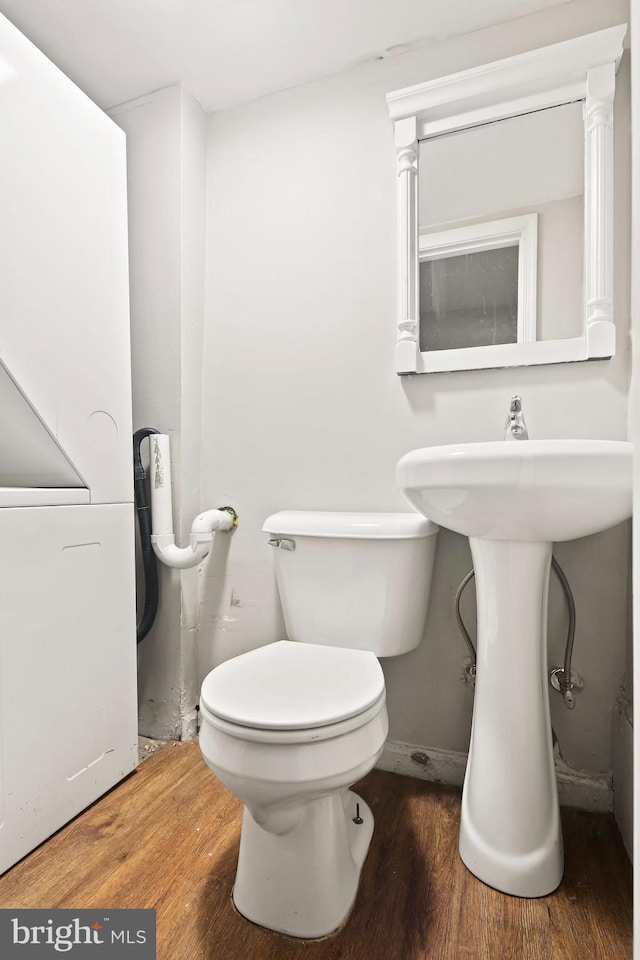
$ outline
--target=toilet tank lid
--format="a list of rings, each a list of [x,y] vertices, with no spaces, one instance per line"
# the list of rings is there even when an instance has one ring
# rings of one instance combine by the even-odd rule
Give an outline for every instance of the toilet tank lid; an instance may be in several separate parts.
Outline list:
[[[436,524],[416,513],[337,512],[333,511],[305,511],[291,510],[278,512],[269,516],[264,522],[263,531],[272,534],[359,539],[405,539],[422,538],[434,535],[440,529]]]

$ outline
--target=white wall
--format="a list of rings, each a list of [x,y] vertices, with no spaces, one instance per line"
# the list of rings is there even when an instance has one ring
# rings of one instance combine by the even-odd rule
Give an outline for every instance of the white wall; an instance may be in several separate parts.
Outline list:
[[[208,129],[207,116],[198,101],[182,88],[181,95],[181,143],[182,165],[181,200],[181,302],[180,309],[181,331],[181,403],[180,472],[181,491],[176,536],[180,536],[180,545],[186,545],[194,517],[203,509],[215,505],[201,502],[201,458],[205,441],[202,422],[203,341],[205,293],[206,166]],[[180,733],[183,740],[197,735],[196,705],[199,699],[200,680],[196,669],[199,623],[199,606],[198,602],[200,571],[191,569],[181,572],[182,593],[180,659]]]
[[[630,0],[632,33],[631,52],[633,57],[631,83],[632,101],[632,223],[631,301],[632,363],[633,374],[630,391],[629,416],[629,435],[634,444],[634,480],[633,505],[636,516],[640,508],[640,451],[639,440],[640,384],[640,149],[640,42],[640,0]],[[634,522],[632,546],[633,557],[631,618],[633,622],[633,642],[628,648],[627,671],[627,694],[631,701],[631,709],[640,696],[640,658],[638,652],[640,640],[640,524]],[[625,794],[632,797],[633,814],[640,795],[640,737],[619,737],[631,746],[632,750],[620,751],[624,757],[622,766],[628,785]],[[634,874],[634,960],[640,959],[640,881],[637,870]],[[640,862],[640,818],[636,814],[631,825],[632,835],[626,839],[628,849],[632,844],[634,863]]]
[[[134,430],[149,425],[171,435],[175,537],[185,537],[200,506],[202,339],[204,299],[204,247],[206,167],[206,115],[196,100],[177,84],[114,108],[109,113],[127,134]],[[156,624],[139,648],[139,688],[141,733],[163,738],[187,736],[195,731],[195,654],[197,630],[197,571],[174,571],[160,567],[160,607]]]
[[[232,502],[240,514],[240,526],[230,540],[218,543],[202,579],[199,676],[224,659],[283,636],[283,625],[262,521],[280,508],[407,510],[395,488],[394,469],[398,457],[415,446],[501,437],[510,395],[521,392],[531,437],[625,437],[629,367],[628,330],[628,63],[620,69],[617,103],[616,294],[618,349],[613,361],[400,378],[392,370],[395,335],[395,155],[384,95],[388,91],[627,20],[624,0],[578,0],[565,6],[276,94],[210,118],[208,164],[207,292],[203,360],[203,503]],[[624,671],[629,530],[623,526],[599,536],[559,546],[557,554],[573,586],[578,608],[575,666],[586,681],[573,714],[553,697],[553,721],[566,760],[594,771],[611,766],[610,714]],[[455,587],[471,565],[466,539],[441,532],[425,640],[416,652],[386,663],[392,739],[457,750],[467,748],[473,691],[460,680],[465,649],[456,631],[451,608]],[[567,618],[554,586],[551,607],[551,661],[560,664]]]

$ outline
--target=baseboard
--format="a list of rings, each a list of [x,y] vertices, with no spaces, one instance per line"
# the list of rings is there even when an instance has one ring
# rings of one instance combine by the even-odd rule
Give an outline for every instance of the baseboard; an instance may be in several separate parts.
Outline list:
[[[633,863],[633,723],[631,707],[626,698],[621,697],[616,704],[612,720],[613,787],[614,813],[627,852]]]
[[[462,785],[468,756],[463,753],[420,746],[389,740],[386,744],[382,755],[376,765],[378,769],[416,778],[458,786]],[[593,774],[575,770],[565,764],[556,764],[556,772],[560,804],[592,811],[609,812],[613,810],[613,797],[611,774]]]
[[[468,756],[462,753],[425,747],[389,740],[385,745],[382,755],[375,766],[379,769],[416,778],[458,786],[462,785]]]

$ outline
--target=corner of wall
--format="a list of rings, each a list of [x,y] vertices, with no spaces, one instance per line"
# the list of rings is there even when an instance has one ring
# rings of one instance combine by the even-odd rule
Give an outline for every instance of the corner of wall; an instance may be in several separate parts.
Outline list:
[[[612,751],[614,806],[614,813],[627,852],[633,863],[633,821],[634,817],[633,800],[633,717],[631,705],[622,692],[614,708],[612,720]]]
[[[171,435],[175,530],[177,540],[183,542],[201,505],[202,340],[204,312],[204,265],[207,120],[201,105],[178,83],[112,109],[109,114],[126,131],[129,204],[130,280],[134,427],[151,425]],[[177,739],[193,736],[197,696],[195,663],[198,626],[198,571],[160,571],[161,600],[156,624],[139,651],[139,715],[142,733],[156,738]]]

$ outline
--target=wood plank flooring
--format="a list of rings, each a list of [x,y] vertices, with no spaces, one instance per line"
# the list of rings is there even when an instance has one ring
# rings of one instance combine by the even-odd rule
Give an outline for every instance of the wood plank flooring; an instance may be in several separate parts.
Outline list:
[[[202,762],[197,743],[166,745],[124,782],[0,878],[0,907],[78,908],[156,907],[159,960],[459,960],[632,960],[632,895],[631,868],[612,816],[563,809],[566,873],[560,889],[544,899],[523,901],[490,890],[468,873],[457,856],[460,791],[375,770],[356,787],[375,812],[376,827],[355,907],[344,928],[321,941],[300,941],[264,930],[244,920],[234,909],[231,898],[239,841],[241,805],[223,789]]]

